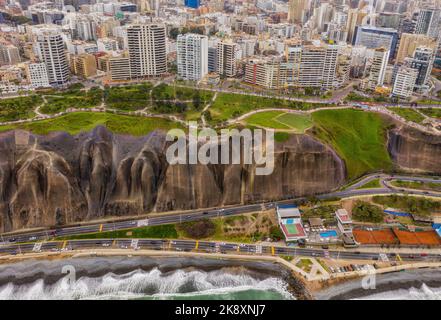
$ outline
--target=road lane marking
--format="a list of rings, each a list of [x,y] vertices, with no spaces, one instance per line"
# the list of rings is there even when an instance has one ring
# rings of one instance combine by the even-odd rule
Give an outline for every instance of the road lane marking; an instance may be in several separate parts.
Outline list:
[[[62,245],[62,249],[64,249],[65,248],[67,244],[67,240],[65,240]]]
[[[34,252],[38,252],[40,251],[42,246],[42,242],[38,242],[36,243],[35,243],[33,248],[32,251]]]
[[[144,219],[142,220],[138,220],[137,223],[137,227],[144,227],[149,225],[149,219]]]
[[[130,245],[134,250],[135,248],[135,250],[139,248],[138,244],[139,240],[137,239],[132,239],[131,241],[131,245]]]

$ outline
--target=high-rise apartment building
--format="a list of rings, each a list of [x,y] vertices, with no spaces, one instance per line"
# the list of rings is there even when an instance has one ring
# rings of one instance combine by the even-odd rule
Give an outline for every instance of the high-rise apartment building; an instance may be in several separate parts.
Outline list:
[[[72,67],[74,74],[85,79],[96,75],[97,73],[96,61],[95,56],[91,54],[84,53],[82,54],[73,56],[72,61]]]
[[[286,43],[284,58],[279,57],[268,57],[259,59],[253,58],[248,60],[245,69],[245,81],[257,85],[272,89],[278,89],[288,87],[300,87],[331,88],[339,85],[348,78],[350,64],[348,62],[345,67],[337,72],[337,64],[340,54],[340,48],[336,45],[324,44],[326,43],[308,42],[303,44],[299,41],[291,40]],[[341,79],[338,79],[339,73]]]
[[[31,87],[36,88],[45,88],[50,86],[49,81],[46,65],[43,63],[30,63],[26,65],[26,75]]]
[[[69,80],[69,67],[64,47],[64,43],[60,33],[54,30],[42,30],[37,33],[36,43],[38,54],[40,61],[44,62],[46,66],[48,74],[49,82],[52,85],[65,85]]]
[[[324,63],[326,55],[326,52],[324,48],[311,45],[306,45],[302,48],[300,69],[299,78],[299,86],[306,87],[321,87],[323,80],[322,76],[323,74]]]
[[[179,35],[177,39],[177,63],[178,75],[185,80],[189,80],[200,81],[208,72],[208,37],[203,35],[195,34],[186,34],[182,35]]]
[[[362,45],[370,49],[385,48],[390,51],[390,58],[392,59],[394,56],[398,40],[398,34],[397,30],[389,28],[383,28],[368,26],[362,26],[357,28],[356,36],[355,45]]]
[[[245,82],[249,83],[266,88],[271,89],[279,89],[283,88],[286,82],[286,64],[282,63],[280,57],[269,57],[265,58],[252,58],[248,60],[245,69]]]
[[[406,61],[407,65],[414,69],[418,70],[418,75],[416,81],[415,87],[419,90],[424,90],[428,88],[428,83],[433,66],[435,55],[433,49],[423,46],[416,48],[414,54],[412,58],[407,58]]]
[[[20,62],[21,61],[19,51],[17,47],[11,44],[0,44],[0,66],[7,65],[13,65]]]
[[[350,9],[348,10],[346,27],[347,33],[347,41],[351,44],[355,42],[356,27],[362,24],[363,19],[367,16],[367,13],[359,10],[357,9]]]
[[[109,58],[108,62],[110,74],[110,79],[113,81],[125,81],[131,79],[131,75],[130,60],[128,56],[124,55],[121,56]]]
[[[375,90],[375,88],[383,86],[384,82],[385,74],[390,52],[387,48],[376,48],[374,54],[370,67],[368,79],[367,88],[371,90]]]
[[[166,30],[165,25],[161,24],[149,23],[151,24],[140,24],[132,25],[127,28],[128,50],[129,53],[131,78],[140,78],[164,75],[167,71],[166,35]]]
[[[415,34],[423,34],[434,38],[438,38],[439,34],[440,13],[440,9],[435,9],[422,9],[419,11],[417,20],[415,28]]]
[[[338,55],[338,45],[322,44],[309,43],[302,46],[299,80],[299,85],[302,87],[319,87],[330,88],[334,86],[336,78],[336,70]]]
[[[400,43],[396,58],[396,62],[400,64],[404,62],[406,57],[412,57],[414,53],[416,48],[420,46],[425,46],[435,50],[438,44],[437,40],[422,34],[415,34],[403,33],[401,36]]]
[[[295,86],[299,83],[300,73],[300,68],[302,52],[302,44],[300,40],[293,39],[285,42],[285,59],[287,63],[287,73],[286,80],[288,86]]]
[[[218,61],[217,46],[217,45],[213,47],[208,47],[208,71],[209,73],[213,72],[217,72]]]
[[[395,76],[395,80],[393,84],[392,95],[397,97],[406,99],[412,96],[414,89],[418,73],[416,69],[414,69],[404,66],[400,66],[397,71]]]
[[[309,8],[310,2],[309,0],[289,0],[288,5],[288,21],[292,23],[303,23],[305,20],[306,15]]]
[[[217,46],[217,71],[220,75],[228,77],[234,77],[237,71],[236,58],[236,43],[229,41],[220,41]]]

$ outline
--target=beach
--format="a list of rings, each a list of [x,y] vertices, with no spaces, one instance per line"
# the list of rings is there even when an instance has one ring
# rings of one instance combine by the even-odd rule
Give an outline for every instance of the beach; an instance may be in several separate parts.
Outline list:
[[[364,289],[362,285],[362,278],[353,279],[336,284],[315,292],[314,293],[315,299],[334,300],[361,299],[390,300],[420,300],[441,299],[441,269],[427,268],[428,269],[409,270],[398,272],[394,272],[376,275],[375,278],[370,279],[370,284],[374,284],[376,288]]]
[[[162,299],[294,299],[303,299],[306,293],[302,282],[291,274],[290,270],[274,262],[181,257],[118,256],[100,257],[73,257],[51,260],[35,259],[0,265],[0,299]]]

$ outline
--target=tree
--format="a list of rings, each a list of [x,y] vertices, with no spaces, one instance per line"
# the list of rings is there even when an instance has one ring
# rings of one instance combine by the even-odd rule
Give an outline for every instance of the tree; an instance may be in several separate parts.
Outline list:
[[[203,112],[203,116],[205,117],[205,120],[209,122],[213,120],[212,119],[211,112],[208,110],[207,110]]]
[[[279,241],[283,239],[284,237],[283,233],[282,232],[278,226],[272,226],[270,229],[269,233],[269,237],[274,241]]]
[[[372,205],[366,202],[361,201],[357,201],[354,206],[352,210],[352,214],[354,219],[358,221],[378,223],[383,222],[385,214],[381,208],[375,205]]]
[[[203,220],[191,222],[187,222],[179,224],[178,227],[180,229],[190,238],[199,239],[206,238],[214,235],[216,230],[215,225],[211,220],[207,219],[203,219]]]
[[[169,32],[169,37],[174,40],[176,40],[178,35],[179,35],[180,31],[179,33],[179,28],[171,28]]]
[[[200,93],[199,91],[195,91],[194,95],[193,96],[193,105],[195,110],[200,110],[200,109],[202,105],[202,103]]]

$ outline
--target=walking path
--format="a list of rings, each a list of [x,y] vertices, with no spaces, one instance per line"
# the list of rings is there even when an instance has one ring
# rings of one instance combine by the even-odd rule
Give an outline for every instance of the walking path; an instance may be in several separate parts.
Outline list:
[[[206,127],[206,123],[205,114],[203,113],[209,109],[216,99],[218,94],[216,91],[215,93],[210,101],[204,108],[202,111],[201,116],[202,123],[203,127]]]
[[[204,107],[201,117],[202,127],[207,126],[207,121],[204,114],[213,104],[217,98],[219,93],[230,93],[260,97],[312,103],[323,104],[323,106],[308,110],[303,110],[284,108],[268,108],[253,110],[237,117],[226,121],[227,125],[239,123],[251,115],[262,112],[275,111],[303,114],[310,114],[317,111],[326,110],[335,110],[349,108],[353,108],[352,104],[340,105],[336,105],[350,92],[351,84],[342,89],[336,91],[331,99],[303,98],[297,98],[293,97],[260,93],[253,93],[228,89],[208,88],[197,88],[187,85],[175,84],[176,87],[205,90],[215,92],[209,103]],[[131,115],[137,115],[147,117],[152,117],[166,119],[183,124],[187,122],[175,114],[161,114],[149,112],[149,106],[139,111],[128,112],[116,109],[108,109],[103,97],[102,103],[98,106],[94,108],[71,108],[65,111],[54,114],[45,114],[41,112],[42,105],[38,106],[34,111],[36,115],[32,118],[4,122],[0,122],[0,125],[11,125],[37,121],[44,119],[51,119],[71,113],[80,111],[99,112],[111,111],[118,114]],[[385,114],[402,123],[424,132],[436,135],[441,135],[441,131],[437,130],[433,126],[429,127],[406,120],[390,110],[385,106],[368,106],[364,106],[366,110],[377,112]],[[46,96],[63,97],[56,95],[42,95],[45,104],[48,103]],[[153,88],[165,82],[159,81],[154,84]],[[151,94],[152,90],[150,90],[150,99],[153,104]],[[183,102],[190,102],[190,100],[182,101]],[[423,116],[428,119],[427,115]],[[441,108],[441,105],[437,107]]]

